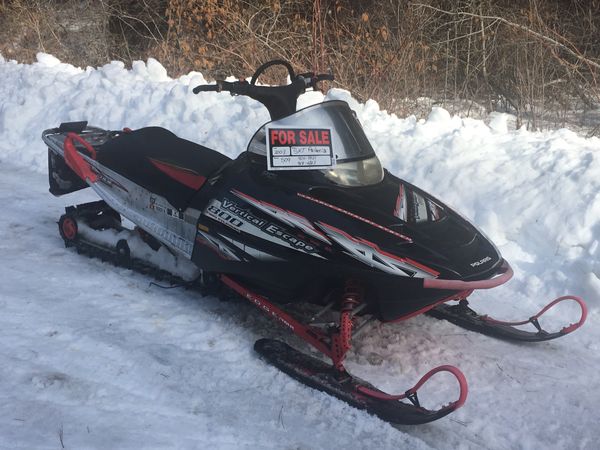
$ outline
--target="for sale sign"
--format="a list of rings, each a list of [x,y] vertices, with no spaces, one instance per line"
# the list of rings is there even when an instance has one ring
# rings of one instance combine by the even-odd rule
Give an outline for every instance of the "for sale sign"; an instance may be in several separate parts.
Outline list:
[[[267,156],[268,170],[302,170],[331,168],[335,166],[335,159],[332,148],[331,130],[327,128],[301,128],[279,127],[268,127],[266,131]]]

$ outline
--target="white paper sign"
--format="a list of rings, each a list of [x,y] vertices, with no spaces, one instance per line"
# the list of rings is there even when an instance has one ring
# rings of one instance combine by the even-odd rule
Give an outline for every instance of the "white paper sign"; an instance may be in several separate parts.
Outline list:
[[[303,128],[281,127],[266,127],[267,158],[268,170],[307,170],[331,168],[335,166],[335,159],[333,152],[331,138],[332,134],[330,128]]]

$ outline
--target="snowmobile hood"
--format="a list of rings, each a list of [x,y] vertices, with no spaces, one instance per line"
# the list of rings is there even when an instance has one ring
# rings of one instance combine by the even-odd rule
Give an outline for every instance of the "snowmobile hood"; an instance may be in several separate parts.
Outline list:
[[[413,185],[386,172],[383,181],[375,185],[356,188],[345,188],[334,186],[321,186],[310,188],[302,197],[338,213],[338,220],[331,225],[315,217],[316,222],[327,235],[356,258],[367,264],[398,275],[428,278],[438,278],[469,280],[487,279],[502,265],[503,259],[491,241],[473,225],[440,201]],[[409,261],[408,265],[402,264],[398,265],[395,260]]]
[[[331,131],[331,141],[339,143],[333,150],[339,165],[326,169],[281,170],[273,167],[273,147],[268,141],[269,123],[259,129],[251,141],[246,154],[256,176],[255,182],[262,183],[267,173],[276,190],[294,189],[302,200],[298,203],[292,200],[267,196],[262,199],[294,212],[306,218],[327,236],[327,240],[335,242],[339,255],[351,256],[355,261],[349,263],[362,269],[369,268],[398,276],[424,279],[435,278],[470,281],[488,279],[493,276],[502,264],[502,257],[492,243],[468,221],[431,195],[381,169],[379,162],[360,125],[345,102],[334,101],[314,105],[270,124],[275,124],[277,132],[290,132],[302,124],[301,130],[314,130],[322,126]],[[373,158],[380,169],[366,167]],[[343,167],[345,163],[356,164],[349,168]]]

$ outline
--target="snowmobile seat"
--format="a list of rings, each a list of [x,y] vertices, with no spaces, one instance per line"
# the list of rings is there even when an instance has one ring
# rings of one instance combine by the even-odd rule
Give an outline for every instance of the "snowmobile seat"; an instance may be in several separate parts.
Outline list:
[[[184,139],[161,127],[148,127],[121,133],[98,148],[97,159],[103,165],[150,191],[164,197],[177,209],[184,210],[193,196],[202,186],[207,179],[231,159],[216,151]]]

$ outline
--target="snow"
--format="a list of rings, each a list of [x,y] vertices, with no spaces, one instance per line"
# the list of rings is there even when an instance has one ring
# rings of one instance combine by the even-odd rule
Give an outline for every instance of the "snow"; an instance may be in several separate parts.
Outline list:
[[[252,350],[253,341],[264,336],[282,337],[296,347],[307,348],[243,301],[224,302],[181,289],[162,290],[149,285],[149,278],[64,249],[55,224],[65,206],[96,199],[87,191],[56,199],[47,192],[46,151],[39,134],[63,121],[87,120],[94,125],[112,129],[157,125],[234,157],[241,152],[256,129],[269,118],[265,108],[250,99],[214,93],[192,94],[191,89],[205,80],[199,72],[172,79],[158,61],[136,62],[130,71],[120,62],[83,70],[60,62],[51,55],[39,54],[37,64],[23,65],[0,58],[0,257],[0,448],[60,448],[59,432],[66,448],[331,448],[570,448],[598,448],[600,412],[600,313],[600,138],[584,138],[566,129],[543,132],[509,129],[510,116],[495,113],[487,122],[461,118],[435,106],[426,121],[389,115],[371,100],[361,105],[345,91],[332,89],[326,98],[346,100],[357,113],[383,164],[393,173],[425,189],[468,217],[494,241],[515,270],[515,278],[505,286],[471,296],[475,308],[505,319],[529,318],[551,299],[569,293],[585,297],[590,310],[586,326],[561,340],[533,345],[516,345],[495,340],[422,316],[398,324],[372,325],[356,340],[347,362],[351,372],[390,392],[401,392],[432,367],[449,363],[461,368],[469,380],[469,397],[464,408],[433,424],[396,428],[325,395],[306,388],[261,361]],[[427,407],[456,396],[451,380],[441,376],[424,386],[421,397]],[[571,304],[549,311],[543,323],[556,328],[576,320],[577,311]],[[324,99],[321,93],[306,93],[299,101],[300,108]]]

